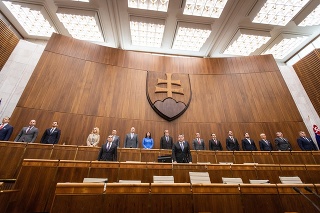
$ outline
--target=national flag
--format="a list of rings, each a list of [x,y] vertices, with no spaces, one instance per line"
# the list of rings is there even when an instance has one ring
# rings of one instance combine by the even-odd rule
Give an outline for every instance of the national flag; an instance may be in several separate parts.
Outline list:
[[[317,125],[313,125],[313,130],[315,134],[316,141],[318,145],[319,149],[320,147],[320,130]]]

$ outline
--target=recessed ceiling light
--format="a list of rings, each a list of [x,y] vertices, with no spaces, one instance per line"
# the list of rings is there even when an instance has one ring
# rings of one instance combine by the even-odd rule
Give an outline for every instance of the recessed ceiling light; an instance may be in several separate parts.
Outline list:
[[[285,26],[310,0],[267,0],[263,7],[260,10],[252,22],[257,23]]]
[[[46,12],[44,7],[40,5],[35,5],[20,3],[15,3],[7,1],[2,1],[5,5],[17,20],[26,32],[27,34],[35,36],[40,36],[49,37],[53,34],[51,33],[56,32],[56,31],[53,26],[48,20],[50,20],[47,13]]]

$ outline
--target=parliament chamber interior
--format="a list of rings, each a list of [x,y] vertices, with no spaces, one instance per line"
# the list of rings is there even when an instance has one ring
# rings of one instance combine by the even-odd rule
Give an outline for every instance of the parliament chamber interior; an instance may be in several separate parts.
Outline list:
[[[316,142],[320,129],[312,129],[313,124],[320,124],[319,77],[320,51],[319,46],[291,66],[284,65],[293,55],[281,60],[274,54],[262,51],[266,46],[279,40],[277,33],[283,34],[311,36],[304,47],[319,43],[319,33],[315,36],[313,30],[320,28],[307,27],[302,30],[291,22],[282,28],[272,28],[267,24],[249,23],[249,15],[262,6],[263,1],[245,0],[225,1],[228,12],[221,13],[224,18],[195,18],[182,13],[182,7],[192,3],[188,0],[171,0],[168,15],[160,11],[143,13],[139,8],[128,8],[129,3],[150,1],[92,0],[85,2],[58,0],[37,0],[31,1],[0,1],[0,47],[7,52],[0,55],[0,116],[9,116],[13,131],[9,139],[0,142],[0,212],[8,213],[35,212],[83,212],[138,213],[142,212],[227,213],[287,213],[292,212],[307,213],[320,212],[320,150],[303,151],[296,141],[301,131]],[[105,36],[105,43],[91,42],[71,36],[57,18],[54,22],[60,30],[51,32],[43,47],[28,44],[23,38],[40,42],[43,37],[21,35],[17,38],[12,31],[22,31],[9,14],[9,9],[30,5],[34,8],[42,8],[39,13],[50,12],[45,16],[55,19],[56,12],[73,11],[79,5],[95,18],[99,16]],[[129,30],[123,31],[122,27],[131,27],[129,20],[141,21],[144,15],[148,15],[159,24],[166,21],[165,41],[160,48],[170,50],[164,55],[150,48],[146,51],[133,48]],[[182,51],[172,52],[168,45],[179,31],[177,27],[187,27],[191,25],[208,26],[212,31],[208,40],[199,51]],[[172,149],[162,149],[159,140],[168,130],[175,144],[182,133],[191,146],[196,134],[200,133],[207,150],[191,149],[192,163],[172,163]],[[240,56],[223,54],[227,49],[226,42],[230,43],[241,33],[254,30],[265,36],[268,31],[272,39],[254,53]],[[290,150],[278,151],[275,147],[272,151],[244,151],[240,145],[245,133],[249,133],[258,148],[260,137],[263,132],[274,147],[277,132],[281,132],[290,143]],[[116,161],[98,161],[98,153],[114,129],[121,140]],[[32,143],[15,141],[16,137],[30,120],[35,120],[39,133]],[[62,133],[57,144],[43,144],[41,136],[55,120]],[[137,148],[125,148],[124,139],[134,126],[138,138]],[[239,142],[240,151],[226,151],[228,131],[232,131]],[[86,139],[94,128],[100,129],[100,141],[96,147],[87,146]],[[211,134],[215,133],[223,148],[222,152],[209,150],[208,144]],[[154,140],[151,149],[144,149],[141,142],[148,131]],[[311,0],[304,9],[309,12],[320,4],[318,0]],[[109,35],[123,36],[117,41],[123,45],[109,45],[114,41]],[[110,23],[102,12],[95,11],[95,6],[112,16]],[[22,50],[35,48],[34,53]],[[109,6],[118,10],[114,15]],[[302,14],[298,14],[294,19],[302,19]],[[39,58],[28,59],[29,54]],[[241,24],[236,23],[241,15]]]

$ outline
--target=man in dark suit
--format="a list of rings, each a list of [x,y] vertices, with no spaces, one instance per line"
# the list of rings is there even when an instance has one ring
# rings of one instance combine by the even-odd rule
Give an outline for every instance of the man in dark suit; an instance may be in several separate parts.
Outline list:
[[[117,145],[118,148],[120,145],[120,138],[121,137],[117,136],[117,130],[112,130],[113,141],[112,142]]]
[[[160,139],[160,149],[172,149],[173,144],[173,140],[171,136],[169,134],[169,130],[165,130],[164,133],[164,137],[163,135]]]
[[[239,144],[236,138],[233,137],[233,132],[231,131],[228,132],[228,137],[226,139],[226,147],[228,151],[238,151],[240,150],[239,145]]]
[[[292,148],[290,142],[287,140],[289,139],[283,138],[283,134],[281,132],[277,132],[276,134],[277,138],[275,140],[276,150],[283,151],[292,151]]]
[[[250,139],[250,137],[249,133],[246,133],[244,134],[245,138],[241,140],[242,144],[242,147],[243,151],[257,151],[257,148],[254,142],[254,140]]]
[[[299,133],[300,137],[297,140],[297,142],[301,150],[306,151],[318,150],[315,144],[311,138],[307,138],[305,132],[301,131]]]
[[[267,140],[266,137],[265,133],[261,133],[260,135],[261,139],[259,142],[259,146],[261,151],[273,151],[273,147],[270,141]]]
[[[0,141],[8,141],[13,131],[13,127],[9,124],[10,118],[8,117],[4,117],[0,126]]]
[[[45,130],[42,136],[40,143],[47,144],[57,144],[60,138],[61,132],[60,128],[59,130],[58,127],[58,122],[53,120],[52,127]]]
[[[220,141],[218,139],[217,141],[216,134],[212,133],[211,135],[212,139],[209,140],[209,150],[218,151],[222,151],[223,149],[223,148]]]
[[[102,145],[100,151],[98,155],[98,161],[117,161],[117,146],[114,142],[113,144],[113,135],[109,135],[106,143]]]
[[[29,122],[29,126],[25,127],[23,127],[16,137],[14,141],[17,142],[28,142],[33,143],[36,139],[38,135],[38,128],[35,127],[36,123],[36,120],[32,120]]]
[[[196,137],[193,141],[193,149],[196,150],[205,150],[205,144],[204,140],[200,138],[200,133],[196,133]]]
[[[178,163],[192,163],[192,158],[190,150],[190,147],[188,142],[184,140],[184,135],[182,134],[181,133],[178,137],[178,143],[177,141],[174,145],[173,143],[172,154],[172,158],[173,162]]]
[[[131,132],[126,135],[124,142],[124,147],[127,148],[138,148],[138,136],[139,135],[135,134],[135,128],[133,127],[131,127]]]

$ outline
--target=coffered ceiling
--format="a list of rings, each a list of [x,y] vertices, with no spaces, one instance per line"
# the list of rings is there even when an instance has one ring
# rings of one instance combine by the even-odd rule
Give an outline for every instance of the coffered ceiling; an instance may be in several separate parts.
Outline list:
[[[106,46],[127,50],[151,52],[151,53],[202,57],[227,57],[239,55],[250,55],[273,54],[278,62],[285,62],[289,59],[298,51],[320,36],[319,14],[320,0],[207,0],[128,0],[92,0],[88,2],[68,0],[25,0],[7,1],[1,0],[0,5],[2,15],[8,20],[24,39],[31,39],[48,40],[53,31],[60,34],[86,40]],[[36,23],[25,23],[30,15],[15,14],[12,10],[34,14]],[[132,8],[132,5],[150,7],[153,1],[153,5],[163,6],[158,11],[156,7],[152,10]],[[314,15],[310,18],[312,26],[300,26],[303,21],[310,13]],[[79,29],[70,29],[72,24],[76,25]],[[201,17],[201,13],[212,17]],[[281,13],[285,14],[284,18],[280,18]],[[41,25],[48,25],[49,28],[45,28]],[[284,47],[288,47],[289,49],[280,50]],[[277,1],[282,6],[276,6]],[[192,7],[192,1],[197,5]],[[24,22],[28,27],[22,27]],[[272,12],[265,12],[268,8]],[[301,4],[301,10],[297,7]],[[89,25],[91,29],[86,29]]]

